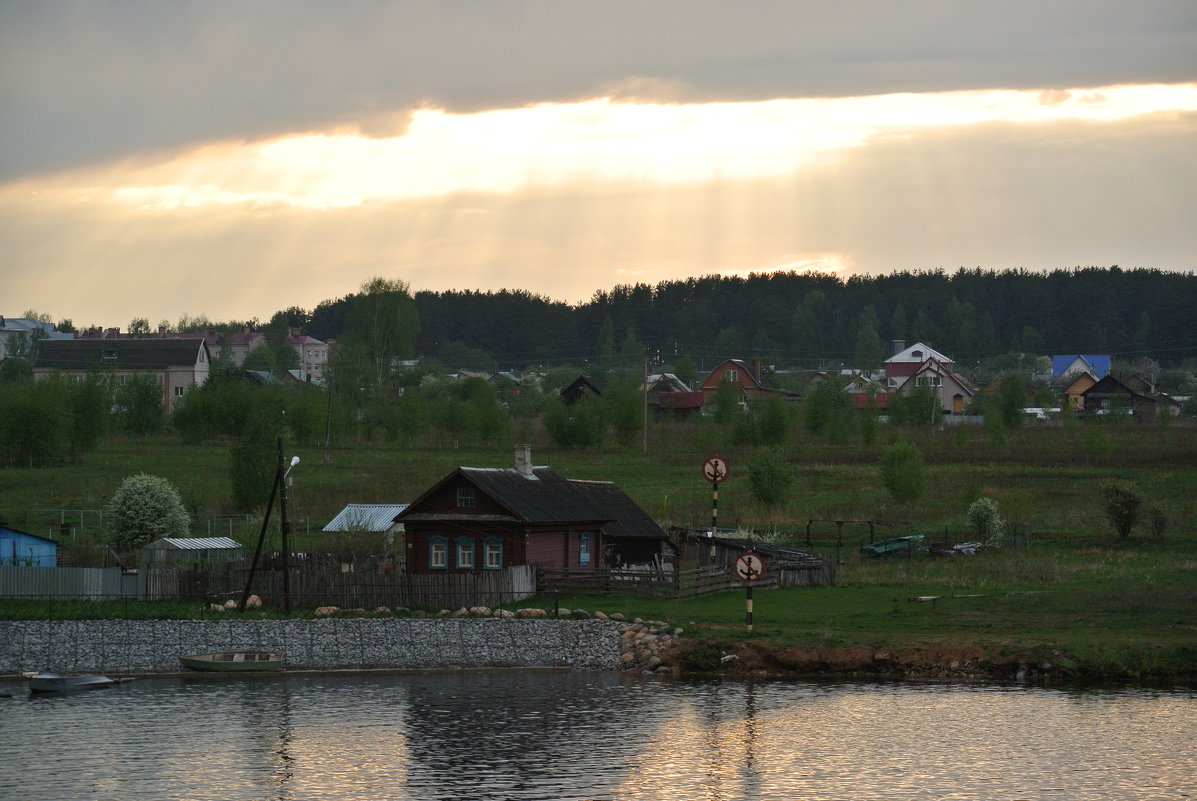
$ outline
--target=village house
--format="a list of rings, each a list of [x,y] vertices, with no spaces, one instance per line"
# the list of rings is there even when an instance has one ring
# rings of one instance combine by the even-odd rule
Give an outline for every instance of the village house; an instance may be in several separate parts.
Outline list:
[[[187,338],[155,339],[93,339],[49,340],[41,342],[31,363],[35,382],[56,377],[79,381],[85,380],[92,375],[110,376],[117,384],[127,383],[133,376],[151,376],[161,387],[163,408],[169,413],[175,403],[193,388],[204,384],[210,372],[210,353],[203,336]]]
[[[903,341],[897,339],[894,343],[895,354],[884,361],[885,381],[884,387],[889,394],[901,395],[918,387],[929,387],[939,400],[939,407],[945,415],[962,415],[970,399],[976,394],[977,390],[971,383],[954,369],[955,363],[951,358],[920,342],[906,348]]]
[[[515,468],[482,468],[458,467],[425,492],[394,518],[406,528],[407,573],[473,573],[531,564],[551,568],[593,571],[604,567],[604,560],[655,560],[669,546],[666,534],[614,483],[568,480],[548,467],[532,465],[529,446],[517,446]]]
[[[704,403],[704,394],[700,391],[694,391],[683,381],[672,373],[650,374],[641,385],[640,390],[645,396],[647,404],[654,409],[654,418],[658,420],[666,419],[683,420],[700,414]]]
[[[559,392],[560,396],[564,405],[573,405],[585,399],[595,400],[601,397],[604,389],[602,384],[585,375],[581,375]]]
[[[13,318],[0,315],[0,361],[12,355],[27,355],[35,341],[56,340],[69,340],[74,338],[74,334],[58,331],[55,325],[32,318]]]
[[[780,397],[787,400],[797,400],[797,393],[771,387],[765,378],[759,361],[754,361],[751,365],[740,359],[727,359],[715,367],[700,384],[699,389],[703,394],[705,403],[711,404],[721,385],[726,383],[734,385],[739,393],[740,401],[745,404],[766,399],[770,397]]]
[[[1161,408],[1174,415],[1179,412],[1179,404],[1168,396],[1133,388],[1130,381],[1125,382],[1111,374],[1103,377],[1082,393],[1082,408],[1085,413],[1098,415],[1121,414],[1129,414],[1142,423],[1154,421]],[[1144,386],[1140,379],[1140,386]]]
[[[1070,375],[1088,373],[1093,376],[1095,381],[1109,374],[1112,366],[1112,358],[1108,355],[1056,355],[1051,357],[1052,367],[1052,377],[1057,378],[1065,378]]]
[[[120,340],[125,341],[150,338],[165,339],[191,339],[202,338],[207,344],[210,356],[229,358],[236,367],[242,367],[251,352],[257,348],[268,344],[266,334],[247,327],[224,335],[210,327],[205,333],[177,332],[168,331],[165,326],[160,326],[156,335],[137,335],[121,332],[119,328],[93,329],[81,334],[80,339]],[[287,343],[296,353],[299,366],[298,375],[302,383],[323,383],[330,350],[332,345],[306,335],[296,328],[289,328]]]

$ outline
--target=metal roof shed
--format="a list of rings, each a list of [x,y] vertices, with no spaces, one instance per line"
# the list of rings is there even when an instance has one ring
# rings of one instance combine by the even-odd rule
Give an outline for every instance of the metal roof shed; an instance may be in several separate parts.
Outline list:
[[[369,532],[374,533],[403,532],[403,524],[395,524],[394,517],[407,508],[408,504],[347,504],[322,530],[326,532]]]
[[[202,538],[162,538],[146,545],[142,550],[142,561],[151,564],[207,562],[222,562],[238,560],[245,558],[245,547],[229,537],[204,537]]]

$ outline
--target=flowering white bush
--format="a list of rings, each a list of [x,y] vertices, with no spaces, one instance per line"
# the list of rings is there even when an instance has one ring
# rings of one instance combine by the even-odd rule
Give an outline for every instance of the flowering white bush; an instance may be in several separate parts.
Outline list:
[[[117,548],[126,550],[136,548],[163,537],[184,537],[188,535],[190,521],[177,488],[164,478],[144,473],[126,477],[110,500],[107,509],[107,527]]]
[[[969,506],[967,515],[970,523],[976,531],[979,539],[988,547],[1000,547],[1004,531],[1004,522],[998,513],[998,505],[996,501],[987,497],[980,497]]]

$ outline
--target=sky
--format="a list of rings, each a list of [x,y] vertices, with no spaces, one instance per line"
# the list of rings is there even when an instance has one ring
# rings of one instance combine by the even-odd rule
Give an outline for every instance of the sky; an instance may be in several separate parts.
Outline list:
[[[30,309],[77,324],[126,327],[131,319],[242,321],[342,297],[375,276],[406,281],[413,291],[514,289],[576,304],[617,285],[789,270],[853,275],[929,269],[1051,269],[1096,265],[1197,271],[1197,3],[1187,0],[837,1],[412,0],[76,1],[0,0],[0,315],[17,316]]]

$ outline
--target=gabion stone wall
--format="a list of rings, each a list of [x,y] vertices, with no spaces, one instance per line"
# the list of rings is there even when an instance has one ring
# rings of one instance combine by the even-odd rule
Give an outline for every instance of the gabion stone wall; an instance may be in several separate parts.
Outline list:
[[[129,672],[181,670],[179,655],[235,649],[284,650],[287,667],[313,669],[356,668],[408,668],[508,666],[562,666],[592,669],[619,669],[620,633],[627,624],[603,620],[537,620],[486,618],[451,618],[429,619],[398,618],[326,619],[289,620],[211,620],[155,621],[119,620],[73,621],[0,621],[0,675],[45,670],[60,672]]]

